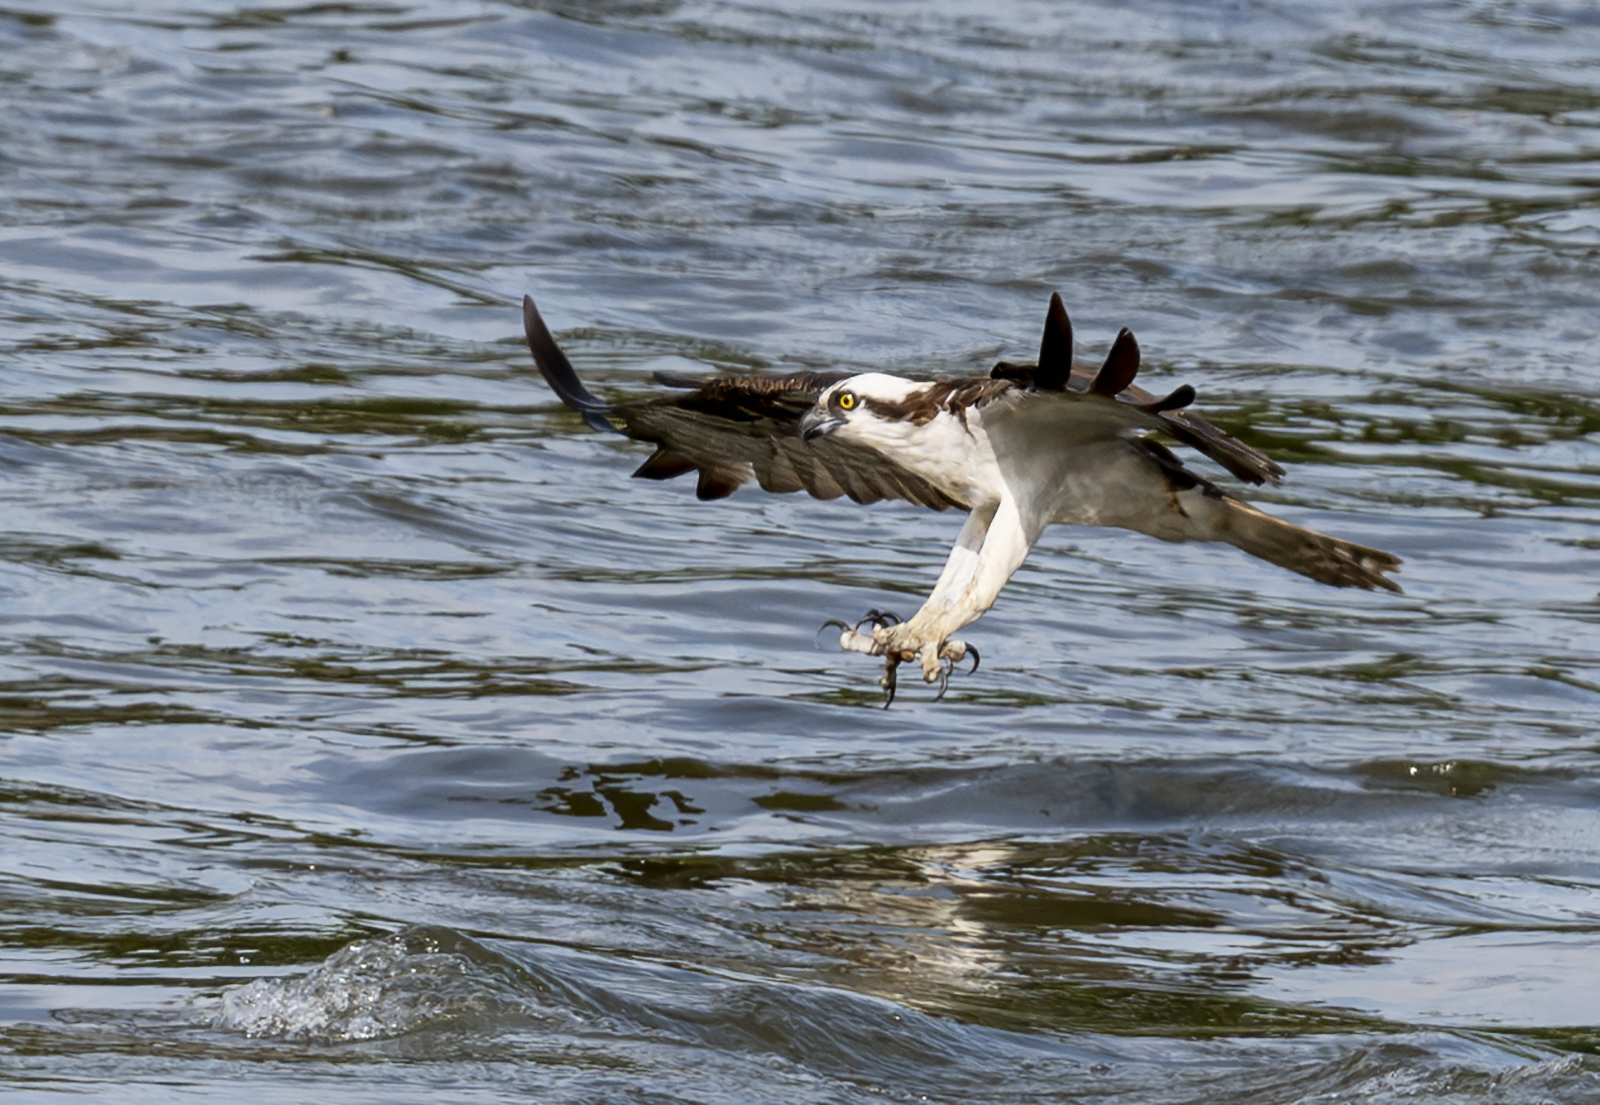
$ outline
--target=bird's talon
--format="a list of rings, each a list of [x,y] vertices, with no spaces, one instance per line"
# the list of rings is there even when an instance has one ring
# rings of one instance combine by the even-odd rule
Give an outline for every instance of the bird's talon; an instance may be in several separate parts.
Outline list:
[[[948,691],[951,678],[970,656],[972,667],[965,669],[968,673],[977,671],[979,659],[976,649],[955,638],[938,641],[918,639],[922,634],[909,632],[900,618],[891,612],[873,609],[853,626],[838,619],[829,619],[822,627],[840,629],[839,644],[843,649],[884,658],[884,668],[879,683],[885,693],[884,708],[893,704],[897,694],[898,668],[902,663],[919,665],[924,682],[937,685],[934,702],[944,698]]]
[[[942,659],[957,663],[965,659],[970,654],[972,662],[967,674],[975,673],[978,669],[980,662],[980,657],[977,648],[959,640],[948,639],[940,646],[939,655]]]
[[[902,619],[895,613],[873,609],[868,611],[864,617],[856,623],[855,628],[858,632],[863,625],[871,624],[875,630],[888,628],[902,623]]]

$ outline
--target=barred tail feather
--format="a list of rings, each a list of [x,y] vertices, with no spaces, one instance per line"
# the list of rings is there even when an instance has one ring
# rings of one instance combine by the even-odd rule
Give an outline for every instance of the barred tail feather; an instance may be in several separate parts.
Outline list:
[[[1220,538],[1245,552],[1320,582],[1340,587],[1380,588],[1401,594],[1401,587],[1382,573],[1398,571],[1402,560],[1392,554],[1321,534],[1272,517],[1230,496],[1225,500],[1228,506]]]

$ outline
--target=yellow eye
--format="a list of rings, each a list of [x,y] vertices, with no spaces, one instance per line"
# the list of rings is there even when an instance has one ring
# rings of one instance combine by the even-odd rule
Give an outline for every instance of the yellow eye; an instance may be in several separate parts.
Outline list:
[[[857,397],[851,391],[844,391],[839,394],[837,398],[837,403],[840,409],[847,411],[851,410],[857,405]]]

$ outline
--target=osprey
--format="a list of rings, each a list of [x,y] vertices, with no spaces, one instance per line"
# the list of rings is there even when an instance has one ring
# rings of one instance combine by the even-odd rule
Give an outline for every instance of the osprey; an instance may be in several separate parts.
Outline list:
[[[1268,457],[1187,410],[1196,392],[1187,384],[1160,398],[1133,384],[1141,354],[1131,331],[1121,330],[1099,370],[1082,370],[1073,364],[1071,325],[1059,295],[1052,294],[1037,365],[1002,361],[983,377],[917,377],[842,371],[699,378],[655,373],[675,394],[612,406],[587,392],[528,296],[522,301],[526,338],[540,371],[558,396],[594,429],[621,433],[656,446],[633,476],[660,481],[697,471],[699,500],[720,499],[751,479],[770,492],[806,491],[821,500],[847,496],[859,504],[898,498],[939,510],[958,508],[968,515],[932,592],[909,620],[874,610],[853,625],[838,621],[841,648],[884,658],[885,706],[893,701],[898,664],[914,661],[943,694],[954,666],[969,657],[976,671],[978,651],[951,635],[983,615],[1050,523],[1122,527],[1168,541],[1219,541],[1325,584],[1401,591],[1384,573],[1398,570],[1400,558],[1274,519],[1186,468],[1156,434],[1192,447],[1249,484],[1278,483],[1284,470]]]

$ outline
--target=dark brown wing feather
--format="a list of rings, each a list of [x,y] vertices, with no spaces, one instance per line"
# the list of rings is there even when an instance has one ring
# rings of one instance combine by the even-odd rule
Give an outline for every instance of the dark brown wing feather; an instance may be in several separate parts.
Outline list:
[[[607,405],[585,389],[568,359],[553,338],[530,297],[525,295],[523,302],[525,336],[536,363],[546,381],[567,406],[578,412],[591,427],[603,431],[616,431],[604,418]]]
[[[587,391],[542,322],[530,298],[524,298],[524,317],[529,345],[539,368],[558,396],[595,428],[614,429],[657,447],[633,475],[659,481],[698,471],[697,496],[702,499],[721,499],[752,479],[767,491],[783,493],[803,490],[822,500],[847,496],[860,504],[899,498],[938,510],[967,505],[956,501],[890,459],[830,437],[804,442],[797,431],[800,418],[812,407],[823,390],[854,373],[805,371],[783,375],[721,376],[698,379],[672,374],[657,374],[658,381],[687,391],[681,394],[610,406]]]
[[[1267,455],[1219,429],[1202,417],[1185,409],[1164,409],[1162,404],[1179,395],[1179,391],[1163,399],[1135,385],[1130,385],[1116,396],[1119,400],[1145,406],[1158,415],[1171,437],[1197,450],[1225,468],[1237,478],[1252,484],[1279,483],[1286,471]],[[1189,392],[1192,401],[1192,387]]]
[[[990,377],[1044,390],[1091,391],[1142,407],[1162,420],[1165,431],[1177,440],[1196,449],[1240,479],[1253,484],[1276,483],[1284,476],[1284,469],[1260,451],[1223,432],[1202,417],[1183,409],[1195,400],[1194,388],[1184,385],[1162,398],[1132,384],[1139,365],[1139,350],[1131,332],[1124,328],[1119,334],[1103,366],[1097,370],[1085,370],[1072,364],[1072,328],[1058,294],[1053,292],[1047,315],[1039,365],[1003,361],[994,365]]]
[[[805,442],[798,433],[799,418],[812,407],[823,390],[852,373],[803,372],[779,376],[725,376],[708,378],[683,394],[608,407],[604,415],[631,437],[654,443],[658,448],[636,474],[646,478],[670,478],[695,468],[700,474],[697,494],[703,499],[723,497],[753,478],[765,491],[783,493],[803,490],[822,500],[846,496],[859,503],[901,498],[939,510],[960,504],[887,458],[828,437]],[[673,380],[680,387],[689,381]]]

